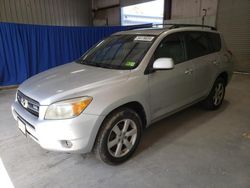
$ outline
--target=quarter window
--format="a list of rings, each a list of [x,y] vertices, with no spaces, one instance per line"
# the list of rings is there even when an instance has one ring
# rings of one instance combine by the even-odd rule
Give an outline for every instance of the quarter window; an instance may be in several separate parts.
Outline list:
[[[213,52],[215,52],[220,51],[221,47],[221,42],[220,35],[216,33],[208,33],[208,36],[211,42],[212,53]]]

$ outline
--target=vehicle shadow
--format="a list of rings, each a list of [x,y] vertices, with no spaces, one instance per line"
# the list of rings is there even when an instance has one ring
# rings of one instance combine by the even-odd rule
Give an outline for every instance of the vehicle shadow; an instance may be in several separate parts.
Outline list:
[[[219,110],[213,111],[208,111],[203,109],[199,104],[192,106],[173,115],[163,119],[151,125],[151,126],[144,130],[141,141],[137,150],[134,156],[136,156],[142,153],[160,141],[164,138],[164,145],[170,144],[172,142],[183,136],[194,129],[209,121],[220,114],[230,105],[229,101],[225,100]]]

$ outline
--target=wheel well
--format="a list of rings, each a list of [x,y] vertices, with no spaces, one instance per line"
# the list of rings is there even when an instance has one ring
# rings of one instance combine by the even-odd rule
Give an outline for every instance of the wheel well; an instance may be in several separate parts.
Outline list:
[[[227,72],[221,72],[223,73],[219,74],[218,79],[220,77],[224,79],[225,81],[226,86],[228,82],[228,76]]]
[[[135,101],[131,102],[130,102],[122,105],[114,109],[106,115],[106,116],[103,121],[113,112],[123,107],[132,109],[133,110],[138,114],[142,121],[142,129],[145,129],[147,124],[146,114],[144,109],[142,105],[138,102]],[[96,144],[98,136],[100,133],[101,128],[102,130],[103,122],[99,129],[96,135],[96,136],[92,150],[93,149],[95,149]]]
[[[138,102],[134,101],[135,102],[130,102],[122,105],[113,110],[112,112],[122,107],[130,108],[131,109],[135,111],[140,117],[142,121],[143,130],[146,127],[147,123],[146,114],[144,109],[142,105]]]

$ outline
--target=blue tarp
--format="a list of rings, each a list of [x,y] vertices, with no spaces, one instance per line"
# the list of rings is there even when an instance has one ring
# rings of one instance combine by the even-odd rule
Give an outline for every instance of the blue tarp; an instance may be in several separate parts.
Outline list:
[[[78,58],[95,43],[115,32],[130,29],[131,27],[116,26],[110,27],[75,27],[53,26],[28,25],[22,24],[4,23],[0,23],[0,86],[14,85],[22,83],[26,79],[38,73],[59,65],[67,63]],[[134,26],[137,28],[142,26]]]

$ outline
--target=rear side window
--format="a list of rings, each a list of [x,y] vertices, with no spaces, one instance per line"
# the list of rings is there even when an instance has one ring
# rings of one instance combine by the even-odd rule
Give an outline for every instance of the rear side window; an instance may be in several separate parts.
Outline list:
[[[187,32],[186,35],[186,44],[188,59],[191,59],[206,55],[210,53],[211,51],[209,41],[209,39],[206,32]]]
[[[219,34],[215,33],[207,33],[210,40],[211,48],[211,52],[216,52],[220,51],[221,47],[221,39]]]

